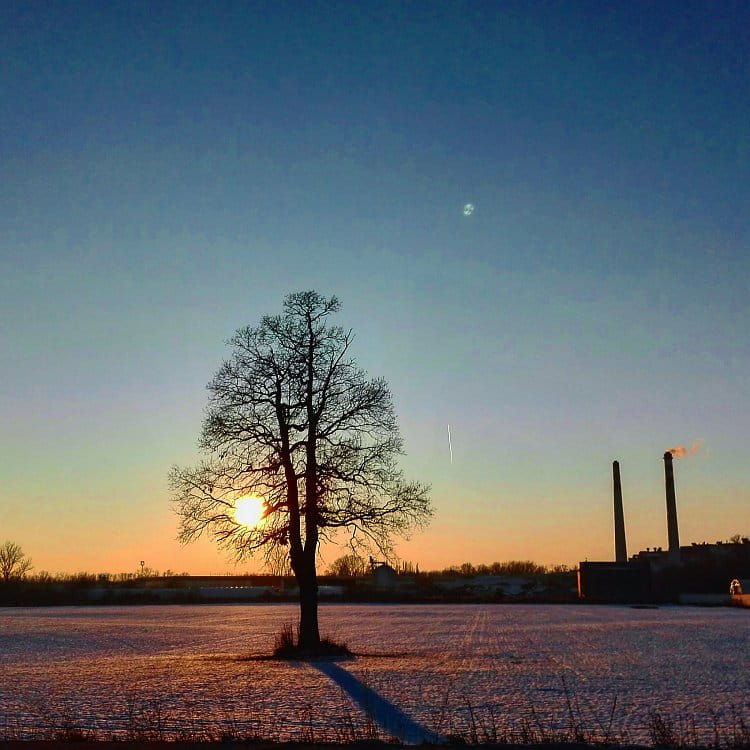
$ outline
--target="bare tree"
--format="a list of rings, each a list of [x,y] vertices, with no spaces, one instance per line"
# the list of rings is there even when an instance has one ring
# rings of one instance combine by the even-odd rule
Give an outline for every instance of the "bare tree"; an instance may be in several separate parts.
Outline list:
[[[369,379],[350,354],[353,332],[329,323],[328,317],[339,310],[339,300],[310,291],[287,295],[282,315],[263,317],[258,326],[240,328],[229,342],[233,351],[208,385],[210,397],[199,446],[206,456],[196,467],[173,467],[170,478],[175,509],[180,518],[180,539],[186,543],[206,532],[240,559],[261,549],[269,561],[279,546],[287,548],[290,564],[300,590],[299,646],[312,651],[320,647],[317,611],[318,597],[316,559],[321,541],[333,539],[338,532],[346,532],[352,545],[362,544],[390,555],[392,538],[426,522],[431,514],[427,486],[405,481],[395,461],[403,450],[388,386],[383,379]],[[263,520],[255,525],[243,523],[234,515],[238,498],[257,496],[264,500]]]
[[[368,566],[366,560],[360,556],[354,553],[349,553],[338,558],[331,563],[328,572],[329,575],[348,578],[352,578],[365,575],[368,571]]]
[[[5,582],[22,579],[28,571],[32,569],[32,562],[23,552],[20,546],[10,541],[6,541],[0,548],[0,578]]]
[[[292,575],[292,570],[287,547],[282,545],[271,545],[265,553],[266,570],[273,576],[283,578]]]

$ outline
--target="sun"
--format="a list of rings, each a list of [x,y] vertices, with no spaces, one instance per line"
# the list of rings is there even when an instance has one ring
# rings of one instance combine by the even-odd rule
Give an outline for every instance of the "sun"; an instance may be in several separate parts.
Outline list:
[[[254,527],[259,525],[263,518],[265,508],[265,504],[262,499],[254,497],[245,497],[236,501],[234,517],[237,523],[250,527]]]

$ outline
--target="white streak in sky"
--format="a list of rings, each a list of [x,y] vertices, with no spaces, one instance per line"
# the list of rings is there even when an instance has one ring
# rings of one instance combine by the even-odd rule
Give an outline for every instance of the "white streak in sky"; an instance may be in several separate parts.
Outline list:
[[[453,462],[453,458],[452,447],[450,430],[450,426],[448,423],[447,427],[448,441],[449,444],[450,460],[451,465]]]

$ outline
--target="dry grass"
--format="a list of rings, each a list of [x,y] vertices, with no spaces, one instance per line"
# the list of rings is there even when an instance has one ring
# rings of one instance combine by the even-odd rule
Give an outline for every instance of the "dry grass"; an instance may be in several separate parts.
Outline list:
[[[247,720],[255,714],[251,698],[243,709],[242,714],[185,719],[186,712],[172,700],[144,699],[132,695],[127,698],[124,719],[118,727],[105,729],[89,726],[79,717],[55,712],[47,704],[37,718],[37,728],[29,731],[16,717],[0,718],[0,741],[37,739],[61,742],[80,742],[127,741],[143,743],[165,742],[238,743],[289,743],[350,745],[375,742],[400,744],[398,740],[383,732],[367,714],[362,714],[352,707],[336,717],[322,713],[310,703],[302,703],[294,728],[287,725],[283,718]],[[448,745],[563,745],[623,747],[633,746],[626,729],[628,716],[619,710],[616,698],[603,717],[583,707],[565,685],[562,713],[554,720],[542,717],[532,704],[520,715],[509,716],[491,707],[477,707],[467,700],[451,706],[446,692],[446,699],[426,728],[445,739]],[[713,714],[713,726],[699,726],[695,716],[655,711],[648,715],[646,728],[650,744],[656,748],[728,750],[750,750],[750,725],[745,712],[730,709],[721,716]]]
[[[202,722],[194,726],[181,724],[153,705],[137,707],[124,728],[116,732],[86,728],[68,718],[50,718],[49,722],[31,737],[19,728],[0,724],[0,741],[28,739],[62,742],[102,742],[125,741],[142,743],[165,742],[238,743],[275,743],[281,745],[297,742],[309,745],[331,744],[344,745],[374,742],[378,743],[401,744],[398,739],[383,733],[368,716],[363,720],[352,713],[344,715],[336,726],[327,725],[327,717],[317,715],[310,704],[302,708],[303,721],[295,734],[290,736],[287,728],[270,724],[250,730],[241,722],[230,720]],[[563,745],[621,747],[634,747],[621,735],[612,731],[578,725],[562,729],[545,724],[534,711],[511,728],[492,710],[478,711],[467,702],[462,716],[443,716],[441,734],[448,745],[472,746],[479,745],[503,745],[514,746]],[[651,745],[656,748],[728,750],[750,750],[750,728],[744,720],[738,719],[732,726],[716,727],[711,738],[703,737],[691,721],[653,711],[649,718],[649,733]]]
[[[284,623],[274,639],[273,658],[284,660],[297,660],[304,661],[320,659],[352,659],[354,655],[345,643],[339,643],[328,637],[322,638],[319,647],[315,649],[302,648],[299,644],[299,630],[290,623]]]

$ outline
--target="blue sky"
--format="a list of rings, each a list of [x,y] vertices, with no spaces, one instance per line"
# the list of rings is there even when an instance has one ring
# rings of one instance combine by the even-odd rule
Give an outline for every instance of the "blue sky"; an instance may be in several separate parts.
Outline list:
[[[612,557],[610,463],[621,460],[630,551],[666,542],[660,456],[670,446],[701,441],[701,451],[675,465],[683,543],[750,532],[750,476],[745,455],[750,416],[749,358],[750,14],[745,3],[295,3],[86,3],[8,2],[0,10],[0,382],[0,535],[22,543],[42,569],[129,569],[145,558],[155,567],[210,572],[228,567],[210,545],[179,549],[165,485],[168,467],[193,460],[207,382],[225,354],[224,341],[238,327],[279,309],[284,293],[309,288],[341,297],[341,322],[357,332],[357,356],[371,374],[385,376],[392,386],[408,453],[403,465],[410,475],[432,484],[436,513],[431,529],[399,548],[404,557],[429,565],[523,557],[549,562]],[[448,463],[446,423],[451,422],[455,462]]]

